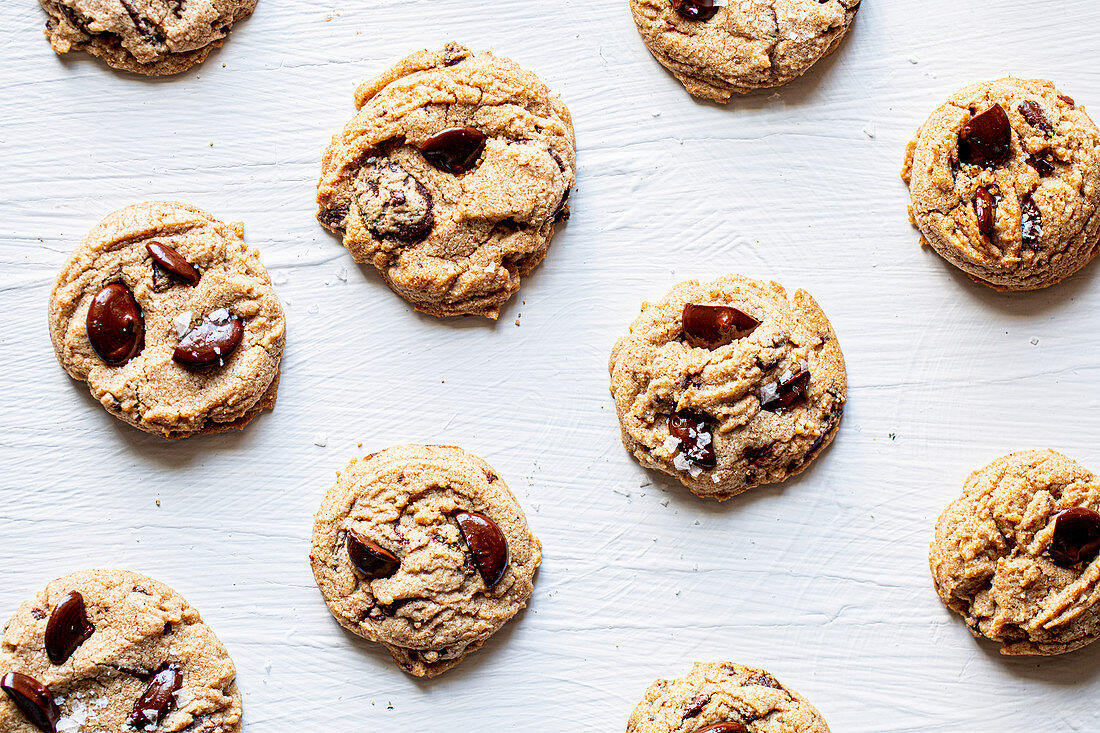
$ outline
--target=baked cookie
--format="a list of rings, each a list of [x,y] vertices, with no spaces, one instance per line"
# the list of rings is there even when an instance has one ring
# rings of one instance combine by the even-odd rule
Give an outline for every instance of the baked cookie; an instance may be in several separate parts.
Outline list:
[[[285,335],[284,313],[257,252],[244,243],[242,224],[223,224],[198,208],[175,202],[149,202],[126,207],[109,215],[89,232],[60,272],[51,297],[49,317],[51,336],[59,361],[72,378],[86,382],[93,396],[112,414],[145,431],[172,439],[242,427],[264,409],[273,408]]]
[[[318,220],[339,235],[356,261],[372,263],[391,288],[421,311],[437,316],[475,314],[497,319],[500,307],[519,289],[520,279],[542,261],[557,223],[568,217],[567,198],[575,180],[575,141],[569,110],[536,76],[511,61],[451,44],[439,52],[417,52],[355,91],[357,114],[334,139],[324,155],[318,191]]]
[[[1093,642],[1100,633],[1100,562],[1096,562],[1100,539],[1100,479],[1074,461],[1052,450],[1017,452],[1001,458],[971,474],[964,485],[962,496],[949,505],[939,518],[930,552],[930,564],[935,586],[944,604],[964,617],[972,633],[1000,643],[1002,654],[1052,655],[1071,651]]]
[[[170,75],[183,71],[204,60],[213,49],[220,47],[234,23],[251,14],[258,0],[38,0],[49,16],[45,32],[54,51],[61,55],[78,48],[101,58],[111,67],[147,75]]]
[[[232,733],[239,730],[243,704],[235,682],[235,668],[224,646],[189,603],[165,584],[133,572],[121,570],[91,570],[74,573],[49,583],[34,599],[21,605],[4,630],[0,655],[0,726],[5,733],[72,732],[122,733],[126,731],[187,731],[191,733]]]
[[[1059,282],[1087,264],[1100,251],[1100,131],[1073,99],[1058,92],[1050,81],[1007,78],[971,85],[956,93],[926,121],[908,147],[902,177],[909,185],[911,196],[910,217],[922,234],[922,243],[930,244],[942,257],[976,281],[1002,291],[1039,289]]]
[[[791,299],[781,285],[729,274],[709,283],[689,281],[678,284],[660,302],[643,304],[641,314],[631,325],[629,334],[617,340],[610,357],[611,391],[615,399],[624,446],[645,466],[676,478],[698,496],[724,500],[756,485],[780,482],[801,472],[832,441],[839,424],[846,398],[846,374],[842,355],[830,322],[810,295],[799,289]]]
[[[687,676],[673,680],[659,679],[648,688],[643,699],[632,712],[626,729],[627,733],[829,733],[829,728],[819,712],[797,693],[785,687],[767,672],[733,663],[706,663],[696,662]]]
[[[402,669],[418,677],[433,677],[447,671],[480,646],[525,605],[533,589],[532,578],[541,561],[541,542],[530,533],[523,511],[503,480],[481,459],[453,446],[401,445],[352,461],[329,491],[316,516],[310,560],[317,583],[332,614],[349,631],[385,646]]]
[[[725,103],[735,94],[743,94],[755,89],[782,85],[802,75],[816,62],[836,49],[855,17],[861,0],[637,0],[629,0],[637,27],[651,53],[695,96]]]

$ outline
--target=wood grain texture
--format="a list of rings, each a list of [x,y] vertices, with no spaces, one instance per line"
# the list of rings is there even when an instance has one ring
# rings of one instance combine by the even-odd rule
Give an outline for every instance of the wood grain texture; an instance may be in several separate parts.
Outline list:
[[[866,2],[842,49],[792,85],[719,105],[696,102],[646,53],[625,1],[267,0],[204,65],[175,78],[150,80],[112,71],[90,58],[55,58],[41,32],[45,16],[32,0],[5,3],[0,81],[0,405],[0,559],[5,569],[0,618],[54,577],[84,567],[127,567],[170,583],[202,611],[237,661],[248,732],[438,729],[617,731],[654,677],[681,675],[695,659],[728,659],[764,667],[811,699],[838,733],[953,731],[1096,731],[1100,645],[1059,659],[1002,659],[943,609],[931,587],[926,558],[934,520],[971,470],[1012,449],[1054,447],[1099,470],[1100,264],[1048,291],[1004,296],[975,285],[916,242],[899,173],[907,139],[945,96],[968,82],[1008,74],[1048,77],[1086,106],[1100,112],[1100,7],[1093,0]],[[313,221],[313,201],[322,148],[353,111],[353,87],[412,50],[453,40],[515,58],[560,93],[574,114],[580,152],[572,219],[496,324],[418,316]],[[288,311],[288,339],[278,406],[241,433],[165,443],[108,417],[57,365],[48,339],[45,308],[54,276],[75,243],[103,214],[154,197],[180,199],[246,225],[246,240],[258,247]],[[622,449],[608,389],[606,356],[645,298],[659,298],[675,281],[730,272],[769,278],[813,292],[837,329],[850,372],[849,408],[835,444],[800,478],[717,506],[639,468]],[[485,648],[439,680],[421,683],[400,673],[382,652],[340,630],[313,584],[307,557],[312,515],[337,471],[353,456],[405,440],[458,444],[490,461],[518,495],[546,552],[530,607]]]

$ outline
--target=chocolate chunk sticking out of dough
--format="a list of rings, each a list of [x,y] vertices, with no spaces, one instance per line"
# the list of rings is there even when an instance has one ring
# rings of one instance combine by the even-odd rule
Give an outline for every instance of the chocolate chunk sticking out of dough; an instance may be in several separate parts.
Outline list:
[[[92,348],[103,361],[111,365],[124,364],[139,353],[143,345],[144,321],[141,309],[129,288],[119,281],[105,286],[95,295],[88,309],[86,320],[87,335]]]
[[[322,225],[331,230],[338,231],[343,231],[345,228],[345,220],[349,212],[349,206],[346,204],[341,204],[322,210],[318,215],[318,219]]]
[[[374,235],[382,239],[394,239],[410,244],[422,241],[430,234],[434,226],[433,197],[426,187],[399,165],[385,158],[372,157],[366,161],[356,177],[357,205],[367,227]],[[340,226],[344,226],[342,216]]]
[[[1100,513],[1088,508],[1080,507],[1073,507],[1058,514],[1055,520],[1054,530],[1047,553],[1055,563],[1063,567],[1070,568],[1082,562],[1089,563],[1100,553]]]
[[[169,245],[154,240],[147,243],[146,248],[155,263],[179,280],[192,286],[197,284],[200,279],[200,272],[193,266],[174,248]]]
[[[793,374],[789,371],[784,373],[778,382],[769,383],[761,386],[761,409],[778,413],[789,407],[797,400],[804,395],[810,379],[810,372],[804,367],[799,371]]]
[[[719,0],[670,0],[673,7],[679,15],[690,20],[699,21],[707,21],[713,18],[724,3]]]
[[[9,672],[0,679],[0,687],[25,716],[37,727],[46,733],[55,733],[57,724],[60,718],[60,712],[49,689],[34,678],[21,673]]]
[[[1041,178],[1048,177],[1056,172],[1056,167],[1048,158],[1037,155],[1029,155],[1027,162],[1034,168]]]
[[[390,577],[396,573],[400,566],[400,561],[395,555],[364,535],[354,530],[349,529],[345,543],[349,558],[354,568],[364,577],[371,580]]]
[[[713,438],[713,433],[705,416],[689,411],[680,411],[669,416],[668,421],[668,428],[670,435],[679,441],[679,447],[684,455],[690,462],[703,469],[711,469],[717,465],[717,458]]]
[[[420,146],[420,152],[435,168],[457,175],[468,172],[474,168],[485,147],[487,138],[485,134],[472,127],[452,127],[429,136]]]
[[[476,567],[487,587],[492,588],[503,578],[508,566],[509,552],[506,537],[497,524],[483,513],[461,511],[455,513],[454,517],[473,558]]]
[[[1027,248],[1033,250],[1038,249],[1043,232],[1042,215],[1032,196],[1028,193],[1021,201],[1021,237],[1023,245]]]
[[[686,303],[683,310],[683,330],[685,338],[690,346],[714,349],[749,335],[760,325],[761,321],[732,306]]]
[[[161,720],[171,709],[175,702],[175,693],[183,687],[183,675],[175,666],[166,666],[154,675],[143,693],[135,703],[128,724],[138,730],[145,731],[155,729]]]
[[[990,236],[993,232],[995,221],[996,200],[988,188],[982,187],[975,190],[974,203],[978,229],[982,235]]]
[[[173,352],[173,360],[190,367],[204,367],[224,364],[240,343],[244,330],[242,318],[221,307],[204,317],[200,324],[185,334]]]
[[[1018,110],[1028,124],[1043,132],[1046,137],[1050,137],[1055,134],[1055,130],[1049,119],[1040,105],[1034,101],[1030,100],[1026,100],[1019,105]]]
[[[726,721],[718,723],[694,731],[694,733],[748,733],[748,730],[743,723],[732,721]]]
[[[994,104],[986,110],[970,119],[963,127],[959,135],[959,157],[962,162],[986,168],[992,168],[1005,162],[1009,156],[1011,144],[1011,127],[1007,114],[999,104]]]
[[[78,591],[71,591],[55,606],[47,624],[44,636],[44,645],[50,661],[56,665],[63,664],[81,644],[95,632],[95,626],[88,620],[83,596]]]

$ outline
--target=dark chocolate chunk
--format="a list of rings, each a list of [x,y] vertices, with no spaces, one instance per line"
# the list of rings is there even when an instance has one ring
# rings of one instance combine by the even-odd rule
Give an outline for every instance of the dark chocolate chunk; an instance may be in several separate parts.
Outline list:
[[[700,414],[684,410],[670,415],[668,419],[668,428],[670,435],[679,441],[681,451],[688,460],[701,468],[710,469],[717,465],[717,461],[713,438],[713,433],[708,423],[708,418]]]
[[[1100,553],[1100,513],[1084,507],[1074,507],[1060,512],[1055,519],[1054,531],[1046,552],[1054,562],[1063,567],[1070,568],[1082,562],[1089,563]]]
[[[733,306],[686,303],[682,314],[683,332],[686,340],[691,346],[713,349],[748,336],[760,325],[760,321]]]
[[[198,283],[200,278],[200,272],[188,262],[175,248],[158,241],[150,241],[145,246],[156,264],[164,270],[187,284],[194,285]]]
[[[690,20],[701,21],[707,21],[713,18],[717,13],[720,7],[715,0],[670,0],[675,11],[681,16]]]
[[[89,638],[96,629],[87,617],[84,598],[78,591],[71,591],[55,606],[47,624],[44,636],[44,645],[50,661],[56,665],[63,664],[81,644]]]
[[[400,560],[392,553],[357,531],[348,529],[345,543],[349,558],[355,569],[364,577],[371,580],[390,577],[396,573],[400,565]]]
[[[223,364],[239,345],[244,333],[243,320],[222,307],[204,317],[201,323],[183,336],[173,353],[173,360],[190,367],[204,367]]]
[[[994,197],[988,188],[982,187],[976,190],[974,196],[974,204],[979,232],[986,236],[990,236],[993,232],[995,223],[996,201]]]
[[[804,395],[810,379],[810,372],[804,368],[795,373],[786,372],[778,382],[766,384],[761,388],[761,409],[773,412],[781,412],[787,408]]]
[[[414,177],[399,165],[386,158],[369,158],[358,173],[357,188],[357,205],[367,227],[373,235],[381,239],[394,239],[411,244],[424,240],[434,228],[433,195]]]
[[[731,721],[726,721],[707,726],[693,732],[696,733],[749,733],[745,725],[739,722]]]
[[[453,515],[473,558],[474,564],[487,587],[492,588],[502,579],[507,569],[509,557],[509,549],[505,535],[493,520],[481,513],[464,511],[458,511]]]
[[[135,703],[129,719],[130,726],[141,731],[154,729],[163,717],[171,710],[175,703],[175,693],[183,687],[183,674],[174,666],[166,666],[154,675],[144,692]]]
[[[995,104],[983,112],[971,118],[963,127],[959,135],[959,158],[963,163],[991,168],[1004,163],[1009,158],[1011,143],[1011,128],[1008,116],[1000,104]]]
[[[1024,246],[1029,249],[1038,249],[1043,232],[1041,212],[1031,195],[1027,194],[1021,200],[1021,235]]]
[[[1031,100],[1027,100],[1018,105],[1018,111],[1030,125],[1043,132],[1045,136],[1050,137],[1055,133],[1055,129],[1048,118],[1043,109],[1039,104]]]
[[[60,712],[49,689],[32,677],[21,673],[9,672],[0,679],[0,687],[25,716],[38,728],[47,733],[55,733],[56,725],[60,718]]]
[[[437,132],[426,139],[420,146],[420,152],[431,164],[440,169],[456,175],[467,172],[475,166],[486,144],[486,136],[477,129],[470,127],[454,127]]]
[[[1048,177],[1056,172],[1056,168],[1052,161],[1047,158],[1034,155],[1029,155],[1027,162],[1036,170],[1040,177]]]
[[[349,208],[348,204],[339,204],[335,206],[321,210],[317,216],[320,223],[327,228],[334,231],[343,231],[345,228],[345,220],[349,212]]]
[[[142,311],[129,288],[118,281],[105,286],[94,297],[87,312],[86,330],[90,344],[98,356],[107,364],[116,365],[124,364],[139,353],[143,345],[144,323]]]

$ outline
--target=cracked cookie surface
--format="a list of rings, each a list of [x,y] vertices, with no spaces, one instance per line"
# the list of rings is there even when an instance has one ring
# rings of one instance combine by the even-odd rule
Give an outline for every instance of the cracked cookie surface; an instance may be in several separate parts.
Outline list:
[[[609,362],[611,385],[625,446],[644,466],[677,478],[696,495],[724,500],[756,485],[781,482],[805,469],[836,436],[846,398],[846,371],[837,338],[827,318],[810,295],[800,289],[791,298],[780,285],[729,274],[711,282],[686,281],[675,286],[661,301],[644,303],[640,315],[613,348]],[[732,308],[757,325],[722,344],[697,344],[685,330],[685,310],[688,305]]]
[[[520,279],[543,260],[557,223],[568,217],[567,198],[575,182],[575,141],[569,110],[536,76],[507,59],[450,44],[440,51],[415,53],[355,91],[358,112],[325,150],[318,190],[318,221],[340,236],[356,262],[373,263],[387,284],[418,310],[437,316],[474,314],[496,319],[501,306],[519,289]]]
[[[119,570],[92,570],[77,572],[51,582],[35,598],[21,605],[5,628],[0,649],[0,674],[26,674],[47,688],[57,707],[55,724],[57,733],[101,732],[118,733],[139,729],[199,733],[234,733],[239,730],[242,712],[241,697],[235,682],[235,668],[224,646],[189,603],[165,584],[134,572]],[[81,596],[84,627],[83,640],[59,663],[46,651],[57,632],[50,628],[74,591]],[[7,695],[0,694],[0,728],[7,733],[42,733]],[[143,696],[163,673],[177,677],[174,692],[158,701]],[[145,728],[133,725],[136,708],[143,710]]]
[[[929,117],[909,145],[902,176],[909,186],[912,200],[910,215],[926,244],[973,279],[998,290],[1030,290],[1054,285],[1086,265],[1100,250],[1100,132],[1084,110],[1049,81],[1007,78],[970,85],[953,95]]]
[[[1053,655],[1071,651],[1093,642],[1100,633],[1100,562],[1086,556],[1076,563],[1059,563],[1052,549],[1056,544],[1058,518],[1065,510],[1077,507],[1100,510],[1100,478],[1064,455],[1048,450],[1016,452],[998,459],[971,474],[964,484],[963,493],[939,517],[930,551],[930,566],[937,591],[946,606],[964,617],[972,633],[1000,643],[1003,654]]]
[[[724,103],[735,94],[743,94],[755,89],[782,85],[805,73],[813,64],[836,49],[853,21],[859,6],[859,0],[731,0],[720,7],[712,0],[629,0],[635,22],[650,52],[682,82],[690,93],[696,96]],[[687,13],[686,8],[697,8],[696,13]]]
[[[60,55],[78,49],[101,58],[111,67],[147,75],[168,75],[181,72],[204,60],[212,50],[220,46],[233,24],[249,15],[258,0],[38,0],[48,15],[46,34],[54,51]]]
[[[660,679],[652,684],[629,718],[626,733],[691,733],[707,731],[731,733],[829,733],[829,728],[819,712],[797,693],[785,687],[767,672],[735,663],[705,663],[697,662],[686,677],[670,680]],[[733,724],[724,729],[712,727],[723,723]]]
[[[348,631],[385,646],[402,669],[416,676],[435,677],[458,664],[525,606],[533,588],[533,576],[541,561],[541,542],[530,533],[523,511],[503,480],[483,460],[454,446],[401,445],[352,461],[326,496],[315,518],[311,558],[314,575],[331,613]],[[462,527],[458,517],[475,513],[499,528],[501,544],[496,545]],[[495,563],[491,576],[485,570]]]
[[[223,224],[200,209],[176,202],[149,202],[126,207],[107,216],[89,232],[60,272],[51,297],[49,319],[51,336],[58,360],[72,378],[86,382],[93,396],[112,414],[145,431],[172,439],[242,427],[264,409],[273,408],[285,338],[285,315],[257,252],[245,244],[241,223]],[[112,288],[122,296],[104,307],[107,329],[96,345],[95,309]],[[173,265],[163,253],[160,259],[184,274],[173,274],[154,259],[150,247],[170,250],[184,262]],[[127,303],[137,333],[116,315]],[[120,354],[108,353],[126,334],[132,338]],[[190,359],[179,351],[189,343],[195,344]],[[210,358],[202,359],[204,344]]]

